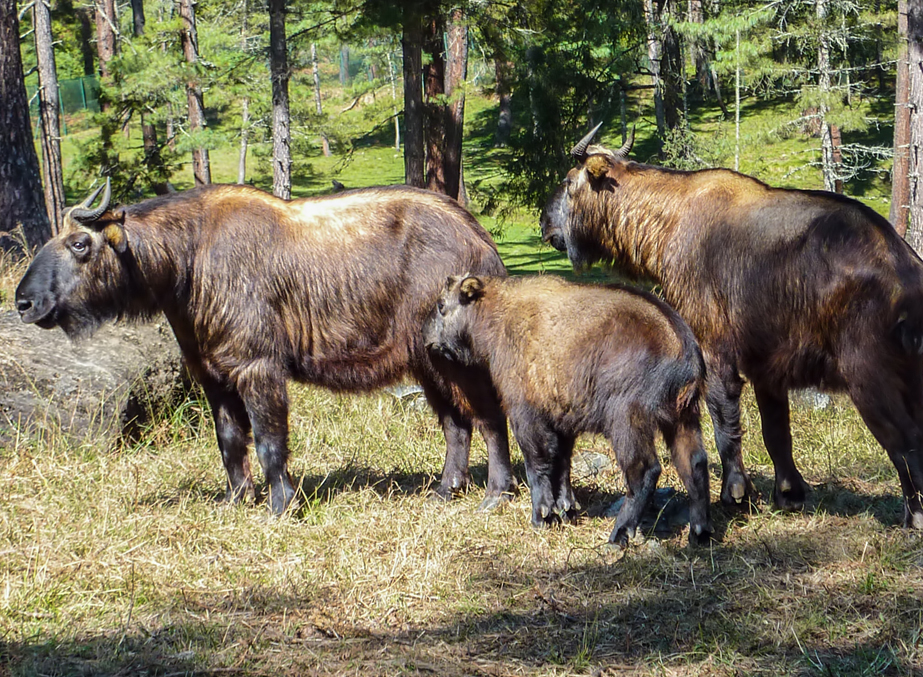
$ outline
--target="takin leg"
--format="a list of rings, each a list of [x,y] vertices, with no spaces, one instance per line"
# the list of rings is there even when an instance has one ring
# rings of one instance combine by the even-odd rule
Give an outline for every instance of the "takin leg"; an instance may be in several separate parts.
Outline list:
[[[508,502],[518,493],[518,486],[513,476],[509,450],[509,442],[507,421],[497,403],[497,415],[483,420],[478,427],[487,447],[488,455],[488,478],[485,497],[477,510],[481,511],[491,511]]]
[[[449,500],[467,491],[471,481],[468,469],[472,427],[470,420],[465,417],[454,407],[445,401],[437,405],[430,399],[440,421],[446,442],[446,455],[440,483],[433,493],[444,500]]]
[[[461,411],[466,408],[478,420],[478,428],[486,443],[488,454],[488,479],[485,497],[478,510],[491,510],[510,500],[518,491],[510,460],[507,421],[486,370],[461,366],[444,359],[430,355],[431,369],[414,374],[423,389],[429,403],[439,417],[446,439],[446,457],[440,485],[435,491],[436,495],[446,500],[466,490],[471,482],[468,470],[472,424],[470,417]],[[461,401],[461,406],[452,402],[453,398]]]
[[[746,499],[756,499],[757,493],[743,466],[741,445],[742,433],[740,418],[740,398],[743,382],[734,365],[707,356],[706,401],[713,423],[716,444],[722,463],[723,470],[721,500],[726,505],[740,504]]]
[[[571,483],[571,472],[573,451],[576,437],[558,433],[556,443],[557,450],[553,457],[552,480],[552,485],[555,496],[555,505],[554,510],[562,521],[570,523],[575,522],[577,512],[582,508],[576,500]]]
[[[685,487],[689,497],[690,513],[690,523],[689,542],[693,545],[704,545],[710,541],[713,531],[709,515],[710,492],[709,487],[708,460],[703,444],[698,411],[686,411],[681,413],[680,421],[676,424],[661,426],[665,442],[671,452],[672,461]]]
[[[268,483],[270,511],[279,516],[289,507],[295,495],[287,467],[289,451],[287,443],[288,433],[288,402],[285,375],[277,366],[267,360],[258,360],[237,371],[237,385],[240,396],[246,408],[252,428],[256,453]]]
[[[763,440],[766,448],[773,462],[775,473],[775,481],[773,495],[773,504],[781,510],[802,510],[806,495],[806,485],[793,460],[789,402],[787,393],[776,393],[754,382],[753,387],[760,414]]]
[[[237,393],[213,383],[203,383],[207,398],[211,406],[219,448],[227,475],[227,488],[225,502],[234,503],[254,499],[254,489],[248,455],[248,441],[251,428],[246,408]]]
[[[907,369],[907,373],[902,376],[884,373],[880,370],[867,369],[864,374],[850,374],[847,380],[849,393],[864,421],[877,440],[886,450],[898,473],[905,501],[904,526],[923,530],[923,429],[921,425],[923,402],[923,376],[918,369]]]
[[[644,511],[648,507],[661,473],[661,467],[656,455],[654,443],[654,432],[647,421],[641,422],[633,421],[634,416],[625,416],[623,421],[615,421],[610,434],[610,439],[627,486],[627,494],[617,517],[615,525],[609,539],[610,543],[625,547],[634,535]]]
[[[532,503],[532,525],[536,528],[542,528],[562,522],[562,517],[557,511],[557,507],[560,477],[555,478],[555,470],[560,467],[559,437],[555,431],[531,412],[526,411],[510,416],[514,434],[523,454]],[[573,515],[564,514],[566,518],[571,519]]]

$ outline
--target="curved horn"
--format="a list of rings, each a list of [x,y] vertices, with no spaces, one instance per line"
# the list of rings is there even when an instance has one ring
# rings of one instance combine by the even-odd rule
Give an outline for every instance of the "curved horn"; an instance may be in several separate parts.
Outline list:
[[[586,135],[575,145],[571,151],[571,155],[578,159],[582,159],[586,157],[586,151],[593,138],[604,122],[600,122]]]
[[[615,155],[619,157],[626,158],[632,147],[635,139],[635,127],[633,126],[631,130],[628,134],[625,142],[619,150],[615,152]]]
[[[109,177],[107,177],[106,184],[98,188],[82,203],[72,208],[69,213],[70,217],[79,222],[84,223],[94,221],[105,212],[108,208],[111,195],[111,185]],[[95,200],[104,187],[105,191],[99,205],[96,209],[90,210],[89,207]]]

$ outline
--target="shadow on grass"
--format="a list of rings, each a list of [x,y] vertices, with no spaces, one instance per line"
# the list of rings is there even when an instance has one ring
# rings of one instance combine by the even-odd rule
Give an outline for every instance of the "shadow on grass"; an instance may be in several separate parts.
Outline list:
[[[180,598],[163,600],[160,614],[111,632],[70,635],[16,643],[0,641],[0,665],[8,666],[3,674],[81,675],[328,675],[351,674],[396,675],[572,675],[659,674],[855,676],[919,674],[919,602],[913,589],[901,585],[876,595],[855,590],[850,580],[822,575],[843,558],[843,536],[818,527],[699,551],[642,544],[617,560],[610,550],[574,566],[548,567],[543,561],[527,562],[471,552],[469,585],[485,592],[507,591],[501,608],[456,611],[437,622],[397,625],[365,615],[351,622],[345,593],[329,589],[281,590],[258,586],[218,593],[183,592]],[[870,619],[879,619],[875,631],[869,631]]]

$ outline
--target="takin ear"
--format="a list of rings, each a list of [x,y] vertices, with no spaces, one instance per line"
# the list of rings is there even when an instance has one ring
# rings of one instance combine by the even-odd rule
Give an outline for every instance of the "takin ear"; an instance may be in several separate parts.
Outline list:
[[[119,254],[124,254],[127,249],[128,243],[127,235],[123,226],[125,215],[124,209],[113,214],[112,220],[107,219],[106,225],[102,229],[102,233],[110,246]]]
[[[587,161],[585,166],[591,183],[596,190],[611,190],[620,184],[625,173],[625,163],[618,159],[614,159],[604,154],[592,155]]]
[[[484,291],[484,285],[483,281],[476,277],[471,276],[465,278],[461,283],[459,290],[461,305],[467,305],[475,301],[483,295]]]

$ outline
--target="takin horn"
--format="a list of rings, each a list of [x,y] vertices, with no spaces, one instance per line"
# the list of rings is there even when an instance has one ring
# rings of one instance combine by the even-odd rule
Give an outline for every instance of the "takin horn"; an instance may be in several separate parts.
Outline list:
[[[579,160],[583,160],[586,156],[586,152],[589,145],[595,135],[604,122],[600,122],[586,135],[575,145],[571,151],[571,155]]]
[[[615,155],[622,158],[626,158],[632,147],[635,139],[635,127],[632,127],[631,131],[628,133],[626,141],[623,145],[619,150],[615,152]]]
[[[107,177],[105,186],[101,186],[94,191],[85,201],[74,207],[69,211],[69,216],[78,222],[85,223],[93,221],[99,218],[108,208],[111,196],[111,185],[109,177]],[[102,199],[99,205],[96,209],[90,210],[89,207],[96,199],[99,193],[105,189]]]

